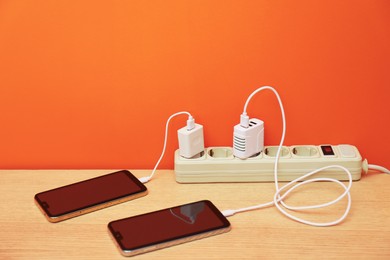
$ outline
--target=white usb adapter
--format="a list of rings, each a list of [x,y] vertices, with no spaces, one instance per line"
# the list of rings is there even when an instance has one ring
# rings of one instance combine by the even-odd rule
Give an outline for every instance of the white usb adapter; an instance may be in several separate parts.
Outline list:
[[[199,124],[194,124],[193,128],[189,130],[188,127],[184,127],[178,130],[179,152],[180,156],[187,158],[191,158],[195,156],[204,152],[204,143],[203,130],[203,126]]]
[[[259,153],[263,150],[264,146],[264,121],[254,118],[248,120],[247,128],[241,123],[234,126],[233,141],[233,155],[241,159],[245,159],[250,157]]]

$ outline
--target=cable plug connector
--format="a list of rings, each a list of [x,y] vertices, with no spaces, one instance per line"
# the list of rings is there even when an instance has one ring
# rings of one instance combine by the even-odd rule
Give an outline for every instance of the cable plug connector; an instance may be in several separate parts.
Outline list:
[[[233,216],[236,212],[235,210],[225,210],[221,212],[225,217]]]
[[[187,121],[187,130],[189,131],[195,128],[195,120],[190,114]]]
[[[249,126],[249,117],[246,112],[243,112],[240,117],[240,125],[245,128],[248,128]]]
[[[149,182],[151,178],[150,176],[144,176],[146,177],[142,177],[138,179],[140,182],[144,184],[145,183]]]

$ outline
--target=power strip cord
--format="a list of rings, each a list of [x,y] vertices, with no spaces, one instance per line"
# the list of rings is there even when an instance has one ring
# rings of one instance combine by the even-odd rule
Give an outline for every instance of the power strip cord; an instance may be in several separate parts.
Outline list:
[[[380,166],[372,164],[368,164],[368,169],[374,170],[386,173],[386,174],[390,174],[390,170],[387,169],[387,168]]]

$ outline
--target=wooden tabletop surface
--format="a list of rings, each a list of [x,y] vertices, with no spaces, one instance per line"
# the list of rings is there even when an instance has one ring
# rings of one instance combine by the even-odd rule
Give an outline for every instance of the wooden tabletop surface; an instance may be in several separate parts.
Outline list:
[[[234,209],[271,201],[275,188],[273,183],[187,184],[179,184],[175,182],[174,170],[161,170],[156,173],[155,178],[146,184],[150,193],[147,196],[57,223],[49,223],[34,203],[34,195],[39,192],[112,172],[114,170],[0,170],[0,259],[124,259],[115,246],[108,234],[107,223],[113,220],[204,199],[211,200],[220,210]],[[354,259],[390,259],[390,177],[390,175],[371,173],[353,184],[351,192],[352,198],[352,209],[346,220],[337,226],[319,228],[300,224],[285,217],[274,207],[237,214],[229,218],[233,229],[227,233],[140,255],[133,257],[137,259],[271,259],[277,258],[288,259],[316,258],[327,259],[331,258]],[[314,204],[336,198],[343,190],[333,183],[314,183],[293,193],[287,200],[291,205]],[[312,220],[331,221],[343,213],[346,201],[342,200],[339,204],[323,209],[297,214]],[[134,175],[141,177],[149,174],[150,170],[131,170]]]

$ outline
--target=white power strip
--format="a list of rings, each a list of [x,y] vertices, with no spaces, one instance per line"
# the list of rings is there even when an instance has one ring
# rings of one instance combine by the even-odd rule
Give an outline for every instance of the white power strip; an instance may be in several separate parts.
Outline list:
[[[185,158],[180,156],[178,149],[175,153],[175,167],[176,181],[180,183],[226,182],[269,182],[274,181],[274,166],[275,158],[278,146],[265,146],[263,152],[256,156],[243,160],[233,156],[233,149],[230,147],[212,147],[206,148],[204,153],[199,158]],[[284,146],[281,152],[278,165],[278,181],[290,181],[302,176],[309,172],[322,167],[332,165],[340,165],[345,167],[351,172],[353,180],[359,180],[364,167],[360,153],[356,147],[348,144],[340,145],[297,145],[288,147]],[[323,177],[334,178],[342,181],[348,180],[348,176],[339,169],[331,169],[317,173],[314,177]]]

